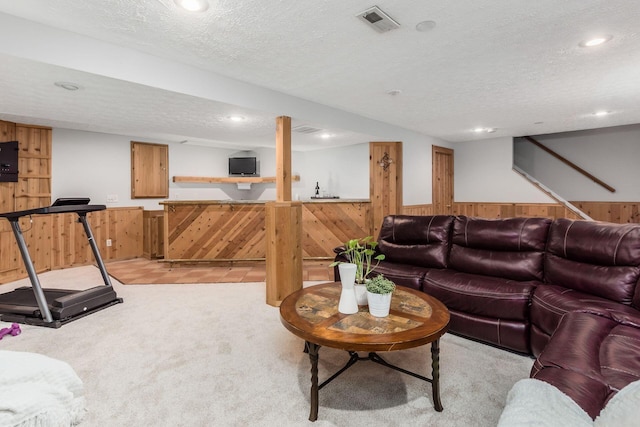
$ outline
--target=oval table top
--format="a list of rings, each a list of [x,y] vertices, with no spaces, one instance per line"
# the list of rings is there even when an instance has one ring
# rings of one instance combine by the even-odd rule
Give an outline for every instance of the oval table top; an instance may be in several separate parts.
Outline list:
[[[338,312],[338,305],[341,292],[341,283],[335,282],[307,287],[297,291],[286,297],[280,305],[280,314],[283,325],[291,332],[306,341],[320,345],[350,351],[391,351],[412,348],[430,343],[440,338],[447,330],[450,318],[449,311],[443,303],[428,294],[398,285],[392,297],[389,317],[379,318],[370,315],[366,306],[360,307],[358,312],[353,314],[343,314]]]

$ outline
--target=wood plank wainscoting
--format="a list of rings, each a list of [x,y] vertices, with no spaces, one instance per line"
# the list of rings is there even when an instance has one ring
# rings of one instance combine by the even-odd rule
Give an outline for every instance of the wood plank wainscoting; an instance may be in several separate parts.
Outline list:
[[[494,218],[525,217],[537,217],[562,218],[581,219],[561,204],[511,203],[492,203],[470,202],[453,202],[453,215],[463,215],[471,217]],[[408,215],[434,215],[434,207],[430,204],[423,204],[419,205],[408,205],[403,207],[403,214]]]
[[[251,201],[164,201],[165,222],[164,241],[164,257],[167,262],[222,261],[263,261],[266,255],[265,202]],[[304,259],[330,259],[334,257],[333,249],[354,236],[366,236],[371,234],[371,215],[370,202],[366,200],[328,199],[302,202],[302,251]]]
[[[572,204],[595,220],[617,223],[640,223],[640,202],[605,202],[583,201],[573,201]]]
[[[50,215],[34,215],[31,222],[27,216],[21,219],[20,225],[36,269],[38,273],[61,268],[91,264],[95,261],[82,226],[78,221],[75,213]],[[132,208],[112,208],[87,214],[87,218],[104,261],[128,259],[142,256],[143,231],[142,224],[143,211],[140,206]],[[0,284],[28,277],[8,220],[1,219],[0,224]],[[112,245],[107,247],[107,239],[111,240]]]

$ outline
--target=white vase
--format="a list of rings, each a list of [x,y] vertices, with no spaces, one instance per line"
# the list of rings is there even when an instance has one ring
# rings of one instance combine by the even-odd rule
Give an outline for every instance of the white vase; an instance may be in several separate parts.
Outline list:
[[[368,303],[366,285],[364,284],[357,284],[357,283],[354,285],[357,304],[360,306],[366,306]]]
[[[342,263],[338,265],[342,289],[338,307],[338,312],[345,314],[353,314],[358,312],[358,306],[354,286],[356,271],[356,265],[349,263]]]
[[[372,293],[367,291],[367,296],[369,307],[369,311],[372,316],[377,317],[385,317],[389,315],[390,306],[392,295],[392,293],[384,294],[380,294]]]

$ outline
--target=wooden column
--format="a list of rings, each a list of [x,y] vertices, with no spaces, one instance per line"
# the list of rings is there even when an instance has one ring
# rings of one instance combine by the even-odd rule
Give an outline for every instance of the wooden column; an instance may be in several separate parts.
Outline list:
[[[291,200],[291,117],[280,116],[276,120],[276,201],[266,203],[266,303],[277,307],[286,296],[302,287],[302,202]]]
[[[370,142],[370,194],[372,217],[372,234],[376,239],[385,216],[393,214],[401,214],[403,205],[402,184],[402,142]]]

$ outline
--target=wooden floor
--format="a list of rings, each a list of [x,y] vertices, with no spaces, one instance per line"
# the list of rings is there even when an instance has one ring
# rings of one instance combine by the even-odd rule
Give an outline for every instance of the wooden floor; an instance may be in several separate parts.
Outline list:
[[[176,284],[199,283],[227,283],[266,282],[266,268],[264,263],[258,263],[251,265],[231,265],[219,266],[191,264],[187,265],[171,264],[155,260],[141,258],[131,260],[107,262],[106,267],[108,274],[124,284]],[[304,261],[303,266],[303,281],[333,281],[333,268],[328,267],[331,261]]]

